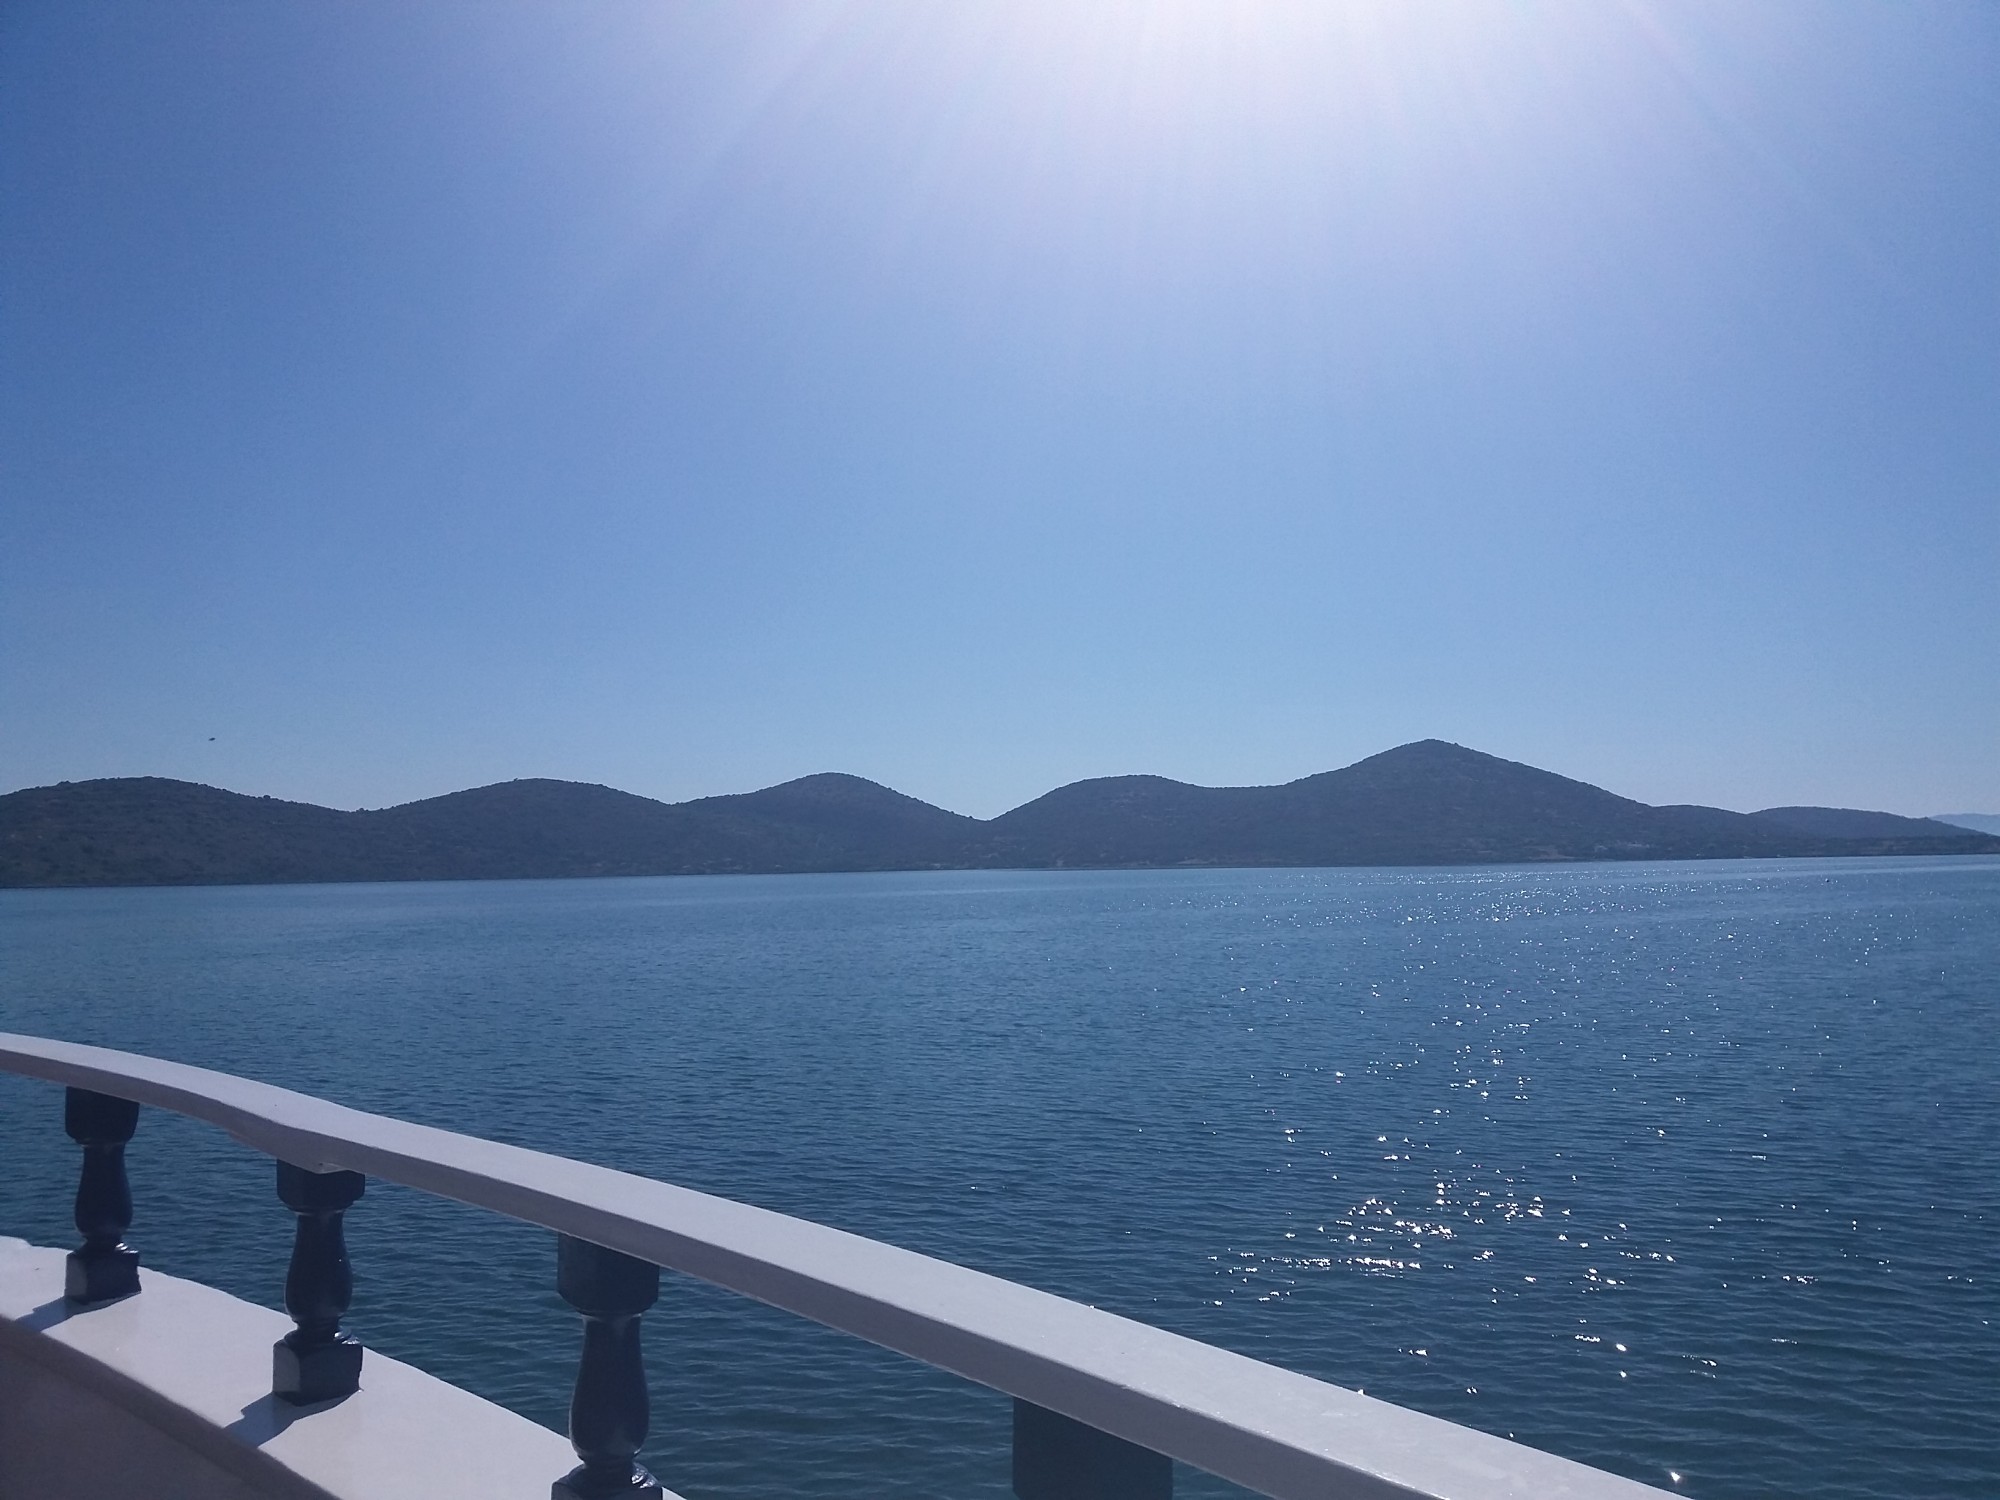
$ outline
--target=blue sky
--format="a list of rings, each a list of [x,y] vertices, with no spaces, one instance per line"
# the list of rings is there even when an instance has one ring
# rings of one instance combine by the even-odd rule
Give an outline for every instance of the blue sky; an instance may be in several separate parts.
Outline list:
[[[841,768],[982,816],[1079,777],[1143,770],[1211,784],[1276,783],[1435,735],[1661,802],[1853,804],[1912,812],[2000,808],[2000,15],[1985,3],[1767,3],[997,4],[11,3],[0,14],[0,784],[153,773],[341,806],[374,806],[521,775],[564,776],[677,800]]]

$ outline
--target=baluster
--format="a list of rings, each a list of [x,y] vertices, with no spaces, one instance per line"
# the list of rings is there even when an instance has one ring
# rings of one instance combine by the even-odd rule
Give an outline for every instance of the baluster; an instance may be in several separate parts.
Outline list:
[[[315,1172],[280,1160],[277,1164],[277,1194],[297,1216],[294,1245],[285,1284],[284,1306],[298,1326],[273,1346],[273,1394],[290,1403],[304,1405],[350,1395],[358,1389],[364,1345],[338,1326],[352,1299],[353,1279],[344,1239],[343,1213],[365,1193],[365,1176],[351,1171]]]
[[[1012,1468],[1012,1488],[1019,1500],[1172,1500],[1172,1460],[1163,1455],[1058,1413],[1016,1398],[1014,1405]]]
[[[76,1303],[98,1303],[139,1292],[139,1254],[122,1241],[132,1219],[132,1203],[124,1159],[125,1146],[135,1133],[139,1106],[134,1102],[70,1086],[65,1093],[65,1130],[85,1151],[73,1220],[85,1242],[66,1258],[65,1296]]]
[[[558,1235],[558,1292],[584,1318],[584,1338],[570,1412],[570,1437],[581,1464],[552,1486],[552,1500],[602,1500],[606,1497],[659,1497],[661,1485],[636,1461],[649,1426],[649,1401],[640,1341],[640,1316],[658,1299],[658,1266],[567,1235]]]

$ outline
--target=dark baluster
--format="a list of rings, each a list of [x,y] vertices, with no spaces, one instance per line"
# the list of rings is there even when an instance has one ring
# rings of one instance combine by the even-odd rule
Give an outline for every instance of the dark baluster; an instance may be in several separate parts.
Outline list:
[[[659,1268],[652,1264],[567,1235],[558,1235],[558,1289],[561,1297],[585,1319],[583,1345],[570,1412],[570,1437],[581,1464],[552,1486],[552,1500],[602,1500],[606,1497],[660,1496],[662,1487],[636,1460],[649,1426],[649,1402],[640,1341],[640,1315],[658,1299]]]
[[[282,1161],[277,1163],[277,1190],[280,1200],[297,1215],[294,1246],[285,1283],[285,1308],[298,1326],[274,1346],[273,1393],[281,1399],[303,1405],[348,1396],[357,1390],[364,1351],[361,1343],[338,1326],[352,1299],[353,1279],[344,1241],[343,1214],[365,1192],[365,1176],[351,1171],[314,1172]]]
[[[1012,1487],[1019,1500],[1172,1500],[1172,1463],[1168,1457],[1039,1406],[1018,1399],[1014,1401]]]
[[[135,1103],[71,1086],[65,1093],[65,1126],[67,1134],[83,1147],[84,1157],[73,1219],[84,1243],[67,1257],[65,1296],[78,1303],[97,1303],[139,1292],[139,1254],[122,1241],[132,1219],[132,1204],[123,1151],[135,1132],[139,1106]]]

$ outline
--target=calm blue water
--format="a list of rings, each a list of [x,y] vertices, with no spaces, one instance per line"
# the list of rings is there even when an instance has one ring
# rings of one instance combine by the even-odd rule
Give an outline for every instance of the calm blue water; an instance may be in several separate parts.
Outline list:
[[[957,1260],[1698,1497],[1982,1497],[2000,1494],[2000,1225],[2000,860],[1596,865],[1554,869],[949,874],[0,893],[0,1027],[142,1050],[268,1080],[364,1107],[672,1179]],[[998,1396],[673,1276],[647,1325],[657,1473],[691,1496],[1002,1496],[1009,1408]],[[369,1343],[560,1427],[578,1334],[555,1294],[547,1233],[377,1183],[349,1219],[360,1289],[351,1323]],[[130,1154],[147,1262],[276,1306],[291,1229],[264,1160],[207,1129],[148,1112]],[[0,1079],[0,1230],[63,1243],[75,1167],[53,1087]],[[1183,1470],[1183,1495],[1236,1493]]]

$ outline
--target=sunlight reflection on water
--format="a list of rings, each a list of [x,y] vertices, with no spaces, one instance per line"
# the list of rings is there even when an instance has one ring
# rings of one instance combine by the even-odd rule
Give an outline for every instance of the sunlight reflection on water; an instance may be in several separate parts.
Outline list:
[[[375,1109],[686,1182],[977,1266],[1702,1497],[2000,1494],[1990,1394],[2000,1386],[1991,1184],[2000,1174],[1990,1050],[2000,959],[2000,860],[1515,869],[927,875],[0,894],[0,1025],[194,1060]],[[1006,1404],[979,1390],[673,1277],[649,1323],[657,1470],[690,1496],[1005,1494]],[[382,1348],[560,1426],[575,1345],[543,1233],[378,1184],[353,1218],[359,1332]],[[290,1226],[271,1203],[267,1164],[201,1128],[148,1115],[132,1161],[148,1262],[273,1303]],[[48,1090],[0,1082],[0,1231],[64,1240],[72,1166]],[[1184,1473],[1184,1496],[1229,1491]]]

